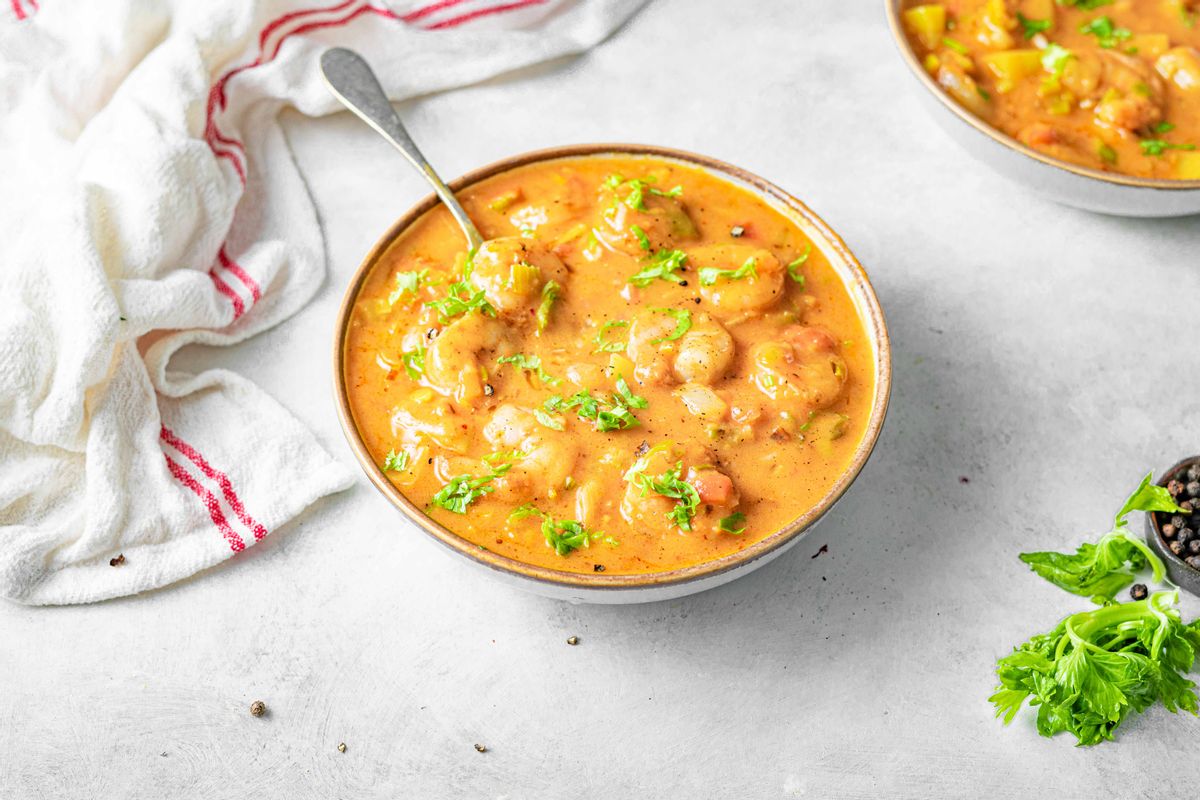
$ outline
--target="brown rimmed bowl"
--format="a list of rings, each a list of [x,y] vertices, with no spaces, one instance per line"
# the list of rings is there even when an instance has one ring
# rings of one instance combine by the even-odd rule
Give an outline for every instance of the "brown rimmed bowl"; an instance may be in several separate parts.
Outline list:
[[[1159,512],[1150,512],[1145,515],[1146,523],[1146,536],[1148,543],[1164,562],[1168,576],[1173,583],[1195,595],[1200,596],[1200,571],[1187,564],[1182,558],[1171,551],[1162,535],[1162,527],[1172,515]],[[1158,485],[1165,487],[1171,480],[1181,480],[1186,483],[1185,473],[1189,467],[1200,462],[1200,456],[1193,456],[1177,463],[1161,475]],[[1193,526],[1200,524],[1200,515],[1192,514]]]
[[[601,573],[576,573],[530,565],[480,548],[430,518],[391,483],[370,455],[353,418],[345,382],[345,339],[359,292],[377,262],[400,235],[438,202],[432,193],[402,216],[377,242],[353,276],[340,307],[335,328],[333,362],[336,403],[343,431],[360,465],[373,485],[406,517],[422,531],[466,561],[511,584],[542,595],[577,602],[620,604],[671,599],[718,586],[763,566],[799,542],[833,506],[855,480],[870,456],[884,423],[891,389],[890,343],[882,310],[862,266],[839,236],[802,202],[765,180],[742,169],[708,157],[662,147],[625,144],[586,144],[539,150],[510,157],[474,170],[448,184],[455,193],[500,173],[534,163],[570,158],[641,157],[672,161],[701,170],[751,192],[794,221],[824,255],[847,286],[866,330],[875,361],[875,395],[866,429],[847,469],[816,504],[788,525],[740,551],[707,562],[668,571],[635,575],[608,575]]]
[[[1106,214],[1134,217],[1175,217],[1200,214],[1200,180],[1173,180],[1140,178],[1083,167],[1044,154],[991,126],[958,104],[939,87],[923,66],[905,34],[901,16],[903,0],[884,0],[885,11],[896,46],[912,74],[924,89],[919,96],[927,111],[949,135],[974,157],[1011,179],[1065,205]]]

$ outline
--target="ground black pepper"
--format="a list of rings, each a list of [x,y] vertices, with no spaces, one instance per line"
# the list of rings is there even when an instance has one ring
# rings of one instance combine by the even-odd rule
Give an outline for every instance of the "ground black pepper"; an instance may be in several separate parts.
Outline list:
[[[1145,599],[1148,595],[1148,589],[1145,584],[1137,583],[1130,587],[1130,595],[1132,599],[1136,601]]]

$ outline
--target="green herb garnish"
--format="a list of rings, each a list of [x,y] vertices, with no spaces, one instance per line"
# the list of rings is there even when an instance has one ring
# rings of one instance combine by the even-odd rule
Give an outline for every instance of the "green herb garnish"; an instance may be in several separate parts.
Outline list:
[[[1019,23],[1023,29],[1023,33],[1026,40],[1034,38],[1038,34],[1044,32],[1050,28],[1052,24],[1052,20],[1048,19],[1043,20],[1026,18],[1022,13],[1017,12],[1017,18]]]
[[[702,268],[699,272],[700,285],[705,286],[712,286],[718,279],[739,280],[748,277],[757,277],[757,259],[752,256],[745,261],[741,267],[733,270],[724,270],[712,267]]]
[[[641,179],[625,179],[619,175],[615,174],[608,176],[603,183],[617,193],[622,188],[628,189],[627,195],[620,200],[630,208],[637,211],[646,211],[644,199],[646,194],[651,194],[666,197],[679,197],[682,193],[682,186],[676,186],[669,190],[661,190],[651,185],[656,180],[652,177]]]
[[[633,225],[629,228],[637,239],[641,248],[646,251],[651,251],[651,244],[643,229],[637,225]]]
[[[552,376],[544,370],[540,356],[534,355],[517,354],[509,356],[498,358],[497,365],[512,364],[523,370],[535,372],[542,383],[555,387],[561,383],[561,379]]]
[[[493,317],[496,317],[496,310],[486,299],[484,290],[476,289],[465,277],[462,281],[455,282],[448,287],[448,295],[443,299],[426,303],[426,305],[437,310],[440,320],[443,324],[454,317],[475,310]]]
[[[1020,557],[1035,573],[1068,592],[1102,601],[1110,600],[1134,580],[1134,572],[1150,564],[1155,581],[1161,581],[1164,573],[1163,563],[1142,540],[1131,533],[1126,517],[1133,510],[1179,512],[1179,508],[1165,489],[1151,483],[1149,473],[1130,496],[1114,519],[1113,530],[1101,537],[1097,543],[1082,543],[1074,554],[1047,552],[1021,553]]]
[[[606,352],[610,353],[623,352],[626,348],[625,342],[605,342],[604,339],[606,332],[613,328],[620,327],[627,327],[630,322],[623,320],[610,320],[602,324],[593,341],[598,347],[592,353],[599,353]]]
[[[666,336],[650,340],[650,344],[658,344],[667,341],[675,341],[681,338],[692,326],[691,312],[685,309],[674,309],[658,307],[649,310],[666,314],[672,316],[676,322],[676,326],[672,332]]]
[[[1196,144],[1181,144],[1171,143],[1161,139],[1143,139],[1139,143],[1143,154],[1151,156],[1160,156],[1168,150],[1172,150],[1191,151],[1196,149]]]
[[[402,353],[401,360],[407,374],[410,379],[416,381],[420,379],[424,372],[426,351],[424,347],[419,345],[413,350]]]
[[[692,531],[692,522],[700,502],[697,490],[681,478],[682,461],[672,468],[655,477],[649,476],[642,472],[635,473],[631,476],[635,486],[641,489],[643,497],[651,492],[678,501],[667,517],[683,531]]]
[[[416,294],[420,283],[428,274],[429,269],[423,269],[419,271],[408,271],[395,273],[394,280],[395,284],[387,299],[388,306],[394,306],[402,297],[406,293]]]
[[[969,49],[960,42],[950,37],[943,37],[942,44],[952,50],[962,55],[969,55]]]
[[[558,431],[562,431],[566,428],[561,418],[553,416],[541,407],[536,407],[532,410],[536,420],[545,427]]]
[[[638,287],[645,287],[657,279],[667,280],[676,283],[682,283],[684,279],[676,273],[682,269],[687,259],[687,254],[679,250],[660,250],[649,257],[645,267],[629,278],[628,282]]]
[[[574,409],[581,419],[592,421],[596,430],[606,432],[634,427],[641,423],[632,413],[633,408],[646,408],[648,404],[645,399],[633,393],[623,377],[619,377],[616,383],[617,391],[612,394],[610,400],[594,397],[589,390],[582,390],[567,398],[555,394],[544,402],[541,410],[548,414],[561,413]]]
[[[1057,0],[1058,5],[1072,6],[1082,10],[1094,10],[1100,7],[1111,4],[1115,0]]]
[[[432,497],[431,503],[457,514],[465,514],[469,506],[478,499],[495,490],[490,484],[494,479],[507,473],[512,467],[511,462],[494,466],[490,474],[477,477],[467,474],[454,477]]]
[[[1132,32],[1128,29],[1114,26],[1112,19],[1107,16],[1102,16],[1082,25],[1078,29],[1080,33],[1097,36],[1099,47],[1107,49],[1114,48],[1118,43],[1132,37]]]
[[[1181,709],[1197,714],[1196,684],[1182,676],[1192,668],[1200,639],[1200,621],[1184,625],[1175,607],[1178,591],[1155,592],[1144,600],[1110,605],[1066,617],[1051,632],[1035,636],[998,661],[996,670],[1000,685],[989,699],[1006,725],[1011,722],[1027,699],[1037,710],[1037,730],[1046,737],[1065,731],[1075,736],[1079,745],[1092,745],[1113,738],[1113,733],[1131,711],[1141,712],[1160,701],[1171,713]]]
[[[804,274],[799,272],[800,267],[806,263],[811,253],[811,243],[807,243],[803,253],[787,265],[787,271],[792,280],[799,284],[803,289],[806,281]]]
[[[719,520],[718,525],[719,529],[724,532],[733,535],[741,535],[747,529],[742,525],[745,520],[745,514],[741,512],[734,512],[734,513]]]
[[[541,531],[547,544],[554,549],[557,555],[565,557],[575,550],[590,545],[590,540],[604,537],[604,533],[588,531],[581,522],[574,520],[554,520],[550,515],[527,503],[514,510],[509,516],[509,520],[518,520],[536,516],[542,518]],[[607,536],[606,541],[612,538]]]
[[[1044,69],[1049,72],[1056,78],[1061,77],[1065,68],[1066,64],[1073,55],[1071,51],[1055,43],[1052,43],[1042,50],[1041,62]]]
[[[381,468],[385,471],[402,471],[407,468],[409,461],[409,455],[407,451],[402,450],[398,453],[393,449],[388,452]]]

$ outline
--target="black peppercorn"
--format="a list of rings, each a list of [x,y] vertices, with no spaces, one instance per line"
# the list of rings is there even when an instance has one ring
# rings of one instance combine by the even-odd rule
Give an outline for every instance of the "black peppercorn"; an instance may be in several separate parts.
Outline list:
[[[1188,496],[1193,498],[1200,497],[1200,481],[1192,480],[1185,486]]]
[[[250,706],[250,712],[253,717],[262,717],[266,712],[266,706],[264,702],[256,699]]]
[[[1161,532],[1164,539],[1169,540],[1174,538],[1177,532],[1177,527],[1169,523],[1162,526]]]
[[[1145,599],[1148,595],[1148,590],[1145,584],[1137,583],[1130,587],[1130,595],[1132,599],[1136,601]]]
[[[1188,543],[1187,548],[1189,555],[1200,555],[1200,538],[1194,538]]]
[[[1172,497],[1176,497],[1184,491],[1184,484],[1177,480],[1170,480],[1167,485],[1167,491]]]
[[[1192,556],[1186,559],[1186,563],[1190,566],[1196,569],[1200,570],[1200,556]]]
[[[1183,512],[1189,515],[1194,513],[1195,506],[1195,502],[1191,500],[1188,500],[1178,503],[1179,508],[1183,510]]]
[[[1192,464],[1187,470],[1186,475],[1187,481],[1200,481],[1200,462]]]
[[[744,234],[744,227],[740,225],[732,226],[730,233],[731,237],[736,238],[741,238]]]
[[[1191,528],[1185,527],[1181,527],[1177,533],[1176,539],[1181,545],[1185,546],[1195,538],[1195,533]]]
[[[1177,540],[1169,543],[1169,549],[1174,554],[1181,557],[1184,555],[1185,547]]]
[[[1187,525],[1187,520],[1182,516],[1177,514],[1171,517],[1171,522],[1177,529],[1181,529]]]

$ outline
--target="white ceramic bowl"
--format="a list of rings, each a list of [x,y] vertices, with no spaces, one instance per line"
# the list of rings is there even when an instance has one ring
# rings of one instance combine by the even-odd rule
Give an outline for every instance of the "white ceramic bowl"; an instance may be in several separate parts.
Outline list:
[[[864,466],[881,431],[890,396],[891,376],[890,345],[882,310],[862,267],[842,240],[803,203],[762,178],[715,159],[668,148],[623,144],[595,144],[563,147],[522,154],[482,167],[448,184],[456,192],[496,174],[528,164],[567,158],[643,157],[677,162],[708,172],[755,194],[795,222],[827,259],[848,289],[864,326],[875,362],[875,393],[865,431],[846,469],[813,507],[801,510],[797,518],[773,533],[735,553],[691,566],[655,573],[628,575],[571,572],[530,565],[480,548],[431,519],[392,484],[367,449],[354,420],[345,383],[344,341],[359,291],[375,265],[395,239],[439,201],[431,194],[394,224],[373,247],[347,288],[335,329],[333,366],[338,413],[347,439],[368,479],[399,511],[419,528],[454,554],[506,583],[541,595],[576,602],[623,604],[672,599],[718,586],[765,565],[798,543],[844,494]]]
[[[973,156],[1009,178],[1063,204],[1095,212],[1132,217],[1174,217],[1200,214],[1200,180],[1169,180],[1138,178],[1086,168],[1045,155],[992,127],[959,105],[945,93],[923,67],[905,35],[901,17],[902,0],[884,0],[886,13],[895,43],[910,71],[922,86],[920,98],[927,111],[951,137]]]

